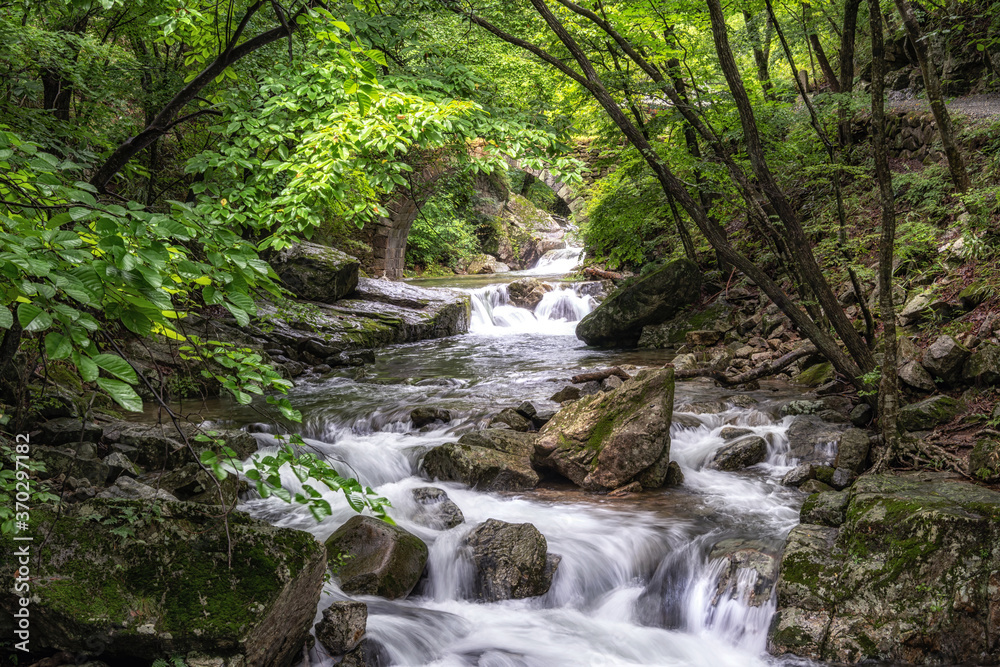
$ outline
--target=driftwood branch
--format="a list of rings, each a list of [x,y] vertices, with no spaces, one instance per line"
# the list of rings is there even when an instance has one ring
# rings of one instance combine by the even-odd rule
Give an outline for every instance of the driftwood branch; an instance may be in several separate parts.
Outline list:
[[[625,371],[618,367],[611,368],[593,372],[580,374],[572,377],[570,382],[577,384],[593,381],[601,381],[609,377],[614,376],[618,377],[623,380],[628,380],[632,378]]]
[[[584,274],[591,278],[617,280],[621,280],[623,276],[619,273],[598,269],[594,267],[588,267],[584,270]]]
[[[699,377],[708,377],[718,382],[724,386],[733,386],[747,383],[758,379],[776,374],[799,359],[817,353],[817,348],[811,344],[807,344],[775,360],[765,363],[758,367],[734,376],[729,376],[722,372],[707,368],[703,369],[697,369],[675,370],[675,377],[679,379]]]

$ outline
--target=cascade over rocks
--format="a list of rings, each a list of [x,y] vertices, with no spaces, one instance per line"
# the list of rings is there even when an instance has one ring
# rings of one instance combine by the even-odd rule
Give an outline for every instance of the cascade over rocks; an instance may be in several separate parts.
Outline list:
[[[440,530],[448,529],[464,523],[464,515],[458,505],[453,502],[444,490],[434,487],[420,487],[412,490],[412,495],[418,507],[418,511],[414,514],[413,519],[415,523]]]
[[[788,534],[778,585],[778,612],[772,625],[769,646],[772,653],[855,664],[867,659],[912,664],[995,664],[1000,654],[1000,493],[959,480],[944,473],[919,473],[896,476],[878,475],[860,477],[847,494],[849,498],[841,527],[801,523]],[[842,496],[822,493],[803,507],[803,518],[828,524],[837,523]]]
[[[607,346],[636,347],[645,326],[663,323],[700,297],[701,275],[696,265],[688,260],[677,260],[626,283],[617,289],[579,323],[576,329],[577,337],[590,345]]]
[[[520,308],[524,308],[533,311],[547,292],[552,290],[552,287],[534,278],[523,278],[513,282],[508,285],[508,292],[511,304]]]
[[[366,630],[368,612],[366,603],[348,600],[336,601],[323,611],[321,620],[317,624],[315,630],[317,640],[333,655],[345,654],[356,648],[363,640]]]
[[[270,263],[286,287],[300,299],[329,304],[343,298],[355,290],[358,284],[360,264],[357,259],[330,247],[308,242],[300,242],[278,252],[271,259]]]
[[[428,558],[428,550],[423,541],[403,529],[370,516],[356,515],[341,526],[326,540],[326,550],[331,560],[341,554],[345,557],[337,572],[341,582],[341,588],[348,594],[378,595],[390,599],[404,598],[412,591],[422,574]]]
[[[488,519],[469,534],[466,540],[472,552],[472,558],[476,571],[476,597],[485,602],[533,597],[545,594],[550,588],[553,576],[561,558],[547,553],[547,540],[531,523],[513,524],[494,519]]]
[[[587,490],[614,490],[636,480],[646,488],[662,487],[668,471],[670,442],[669,432],[673,405],[674,381],[672,369],[644,370],[616,390],[583,397],[559,411],[540,431],[535,449],[537,465],[551,468]]]
[[[46,535],[46,557],[32,562],[31,645],[32,651],[63,650],[79,655],[93,651],[95,639],[105,647],[102,656],[115,664],[148,664],[151,656],[187,654],[195,651],[251,667],[287,667],[297,662],[317,610],[326,564],[325,548],[308,533],[274,526],[236,511],[229,515],[228,530],[232,540],[228,542],[225,524],[202,506],[175,502],[161,503],[162,519],[156,519],[147,500],[97,499],[62,507],[58,518],[44,506],[31,508],[38,535]],[[6,594],[0,597],[0,632],[13,636],[4,626],[19,598]],[[17,558],[0,558],[0,576],[13,582]],[[6,535],[0,541],[6,554],[14,553],[16,542]],[[134,533],[124,539],[111,530],[128,528]],[[232,568],[227,564],[227,550],[232,547]]]
[[[712,460],[705,466],[711,469],[725,471],[736,471],[752,466],[765,460],[767,455],[767,444],[765,440],[757,436],[748,436],[726,445],[718,450]]]

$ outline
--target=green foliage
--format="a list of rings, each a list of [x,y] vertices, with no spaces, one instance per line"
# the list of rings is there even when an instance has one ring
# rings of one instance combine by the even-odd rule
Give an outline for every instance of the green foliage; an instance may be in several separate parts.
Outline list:
[[[162,509],[160,505],[151,503],[138,510],[130,506],[118,507],[104,514],[96,513],[81,516],[81,521],[91,521],[99,524],[107,528],[109,533],[119,538],[120,542],[141,545],[147,544],[142,540],[137,538],[137,533],[146,527],[162,524],[165,520],[162,514]]]
[[[44,463],[31,458],[26,447],[17,443],[12,444],[0,435],[0,456],[2,456],[2,467],[0,467],[0,534],[6,535],[15,532],[15,521],[29,521],[30,509],[42,504],[56,501],[60,498],[49,491],[48,485],[29,477],[37,473],[46,471]],[[20,455],[25,455],[20,459],[16,458]]]
[[[480,249],[476,234],[476,226],[470,206],[471,178],[450,179],[443,187],[439,187],[435,193],[421,208],[408,236],[406,260],[408,265],[424,267],[440,265],[456,268],[464,261],[479,253]]]

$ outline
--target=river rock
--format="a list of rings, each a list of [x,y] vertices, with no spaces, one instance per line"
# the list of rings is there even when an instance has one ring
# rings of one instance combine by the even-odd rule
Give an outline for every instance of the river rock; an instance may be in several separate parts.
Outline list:
[[[535,447],[537,464],[551,468],[587,490],[613,490],[637,479],[648,489],[663,485],[669,463],[670,429],[674,387],[673,369],[642,371],[615,391],[584,397],[562,409],[541,430]]]
[[[870,438],[868,432],[853,427],[844,432],[839,438],[835,463],[835,467],[847,469],[855,473],[861,473],[866,467],[870,446]]]
[[[540,479],[532,467],[531,458],[534,453],[536,435],[516,432],[506,429],[486,429],[465,434],[457,443],[447,443],[431,450],[424,456],[423,471],[432,478],[462,482],[470,486],[489,491],[514,491],[534,488]]]
[[[920,473],[896,476],[876,475],[861,477],[851,489],[844,522],[839,529],[803,523],[792,530],[786,543],[778,586],[778,612],[772,624],[769,647],[775,655],[790,653],[811,659],[855,664],[864,660],[911,664],[991,664],[1000,659],[996,630],[1000,614],[1000,493],[938,473]]]
[[[46,470],[37,472],[39,479],[48,479],[63,474],[74,477],[88,479],[91,483],[99,486],[105,484],[109,476],[110,470],[109,466],[99,459],[93,456],[81,456],[69,447],[47,447],[38,445],[31,448],[32,456],[34,460],[44,464]]]
[[[424,526],[440,530],[450,529],[465,522],[464,515],[461,510],[448,496],[444,490],[434,487],[420,487],[412,490],[412,495],[419,508],[412,518],[414,522]]]
[[[98,494],[97,498],[114,499],[172,501],[177,502],[178,498],[162,488],[156,488],[134,479],[123,476],[118,479],[115,484]]]
[[[238,478],[234,475],[228,475],[225,480],[219,480],[210,472],[197,463],[190,462],[172,470],[151,472],[140,477],[139,481],[150,486],[164,490],[183,501],[215,505],[233,506],[237,498],[238,490]]]
[[[712,549],[708,559],[712,561],[724,559],[728,562],[719,574],[713,605],[724,599],[740,600],[752,607],[762,607],[770,601],[773,588],[778,576],[779,556],[782,546],[780,542],[736,538],[719,541]],[[753,571],[754,578],[751,583],[741,579],[741,571]]]
[[[827,408],[826,404],[822,401],[818,400],[795,400],[781,406],[779,410],[779,416],[783,417],[787,416],[806,415],[812,415],[820,413]]]
[[[330,247],[308,242],[300,242],[278,252],[271,258],[270,263],[286,287],[300,299],[324,303],[333,303],[354,291],[358,284],[360,264],[357,259]]]
[[[446,423],[450,422],[452,417],[450,411],[444,409],[428,407],[420,407],[411,411],[410,418],[415,428],[421,428],[432,423],[437,422]]]
[[[510,272],[510,267],[491,255],[482,254],[474,258],[469,264],[467,268],[467,273],[471,275],[490,274],[505,273]]]
[[[726,426],[720,430],[719,437],[726,441],[730,441],[750,435],[753,435],[753,430],[749,428],[730,426]]]
[[[677,260],[623,285],[610,295],[578,324],[576,331],[577,337],[590,345],[635,347],[641,336],[643,327],[664,322],[672,317],[683,308],[696,300],[700,296],[701,276],[696,265],[688,260]]]
[[[552,288],[533,278],[523,278],[513,282],[508,285],[508,294],[510,299],[510,303],[515,306],[533,311],[540,302],[546,293]]]
[[[821,463],[826,464],[832,463],[835,457],[837,443],[845,429],[843,425],[826,422],[816,415],[803,415],[795,418],[787,432],[791,456],[803,462]]]
[[[737,471],[755,465],[766,459],[767,453],[767,444],[765,440],[757,436],[749,436],[736,441],[719,449],[713,458],[706,466],[711,469],[725,471]]]
[[[514,431],[523,432],[528,432],[534,430],[533,424],[530,418],[527,418],[521,414],[514,408],[505,408],[491,419],[489,423],[490,428],[501,424],[507,426]]]
[[[781,483],[786,486],[799,487],[806,482],[816,478],[816,466],[811,463],[801,463],[784,475]]]
[[[315,628],[316,639],[333,655],[340,655],[350,652],[360,644],[365,635],[368,612],[366,603],[349,600],[343,600],[334,602],[323,611],[321,619]]]
[[[875,411],[868,403],[861,403],[853,408],[850,413],[850,422],[856,427],[863,428],[869,425],[875,417]]]
[[[44,506],[32,507],[33,530],[46,537],[47,556],[32,562],[31,648],[39,653],[67,650],[75,654],[93,653],[95,645],[103,647],[102,658],[115,665],[148,665],[152,656],[184,655],[195,652],[209,656],[227,656],[245,667],[286,667],[298,661],[316,613],[326,567],[325,549],[310,533],[274,526],[238,511],[228,514],[228,525],[202,506],[185,503],[163,503],[159,514],[151,512],[146,501],[97,499],[60,508],[60,517]],[[16,558],[0,558],[0,577],[13,582]],[[0,596],[0,605],[8,618],[19,599],[15,596]],[[0,540],[4,553],[13,554],[17,543],[5,534]]]
[[[925,392],[932,392],[936,390],[936,386],[932,377],[917,359],[913,359],[898,366],[897,373],[898,377],[907,385],[913,388],[921,390]]]
[[[1000,440],[995,436],[984,436],[977,440],[969,459],[969,475],[986,483],[995,483],[1000,482]]]
[[[547,543],[545,538],[531,523],[513,524],[489,518],[472,531],[467,538],[467,543],[472,551],[472,558],[476,571],[476,597],[485,602],[533,597],[545,594],[550,588],[553,575],[558,565],[559,557],[547,554]]]
[[[906,405],[900,409],[898,418],[900,427],[909,431],[916,431],[927,430],[950,421],[964,408],[961,402],[947,396],[940,395],[928,398],[916,403]]]
[[[941,335],[925,351],[922,358],[923,365],[931,375],[946,382],[952,382],[960,377],[963,365],[970,355],[970,351],[957,342],[953,337],[946,335]]]
[[[1000,385],[1000,345],[984,343],[979,346],[971,355],[963,366],[962,377],[964,381],[986,385]]]
[[[40,434],[31,438],[31,443],[53,447],[80,442],[97,442],[102,434],[102,428],[94,423],[75,418],[67,418],[69,417],[50,420],[39,424]]]
[[[579,399],[582,395],[580,389],[572,385],[567,385],[550,397],[549,400],[559,403],[562,403],[566,401],[573,401]]]
[[[342,555],[343,559],[337,572],[341,582],[341,588],[348,594],[376,595],[390,599],[404,598],[412,591],[424,570],[429,551],[422,540],[399,527],[370,516],[356,515],[338,528],[325,542],[330,560]]]
[[[104,441],[126,448],[127,454],[134,463],[147,470],[156,470],[179,467],[189,462],[196,462],[196,457],[204,451],[217,448],[209,443],[204,443],[194,439],[202,430],[191,424],[182,424],[182,430],[192,448],[186,446],[181,436],[172,424],[138,424],[126,422],[115,422],[104,429]],[[222,440],[224,444],[235,452],[237,458],[244,460],[258,449],[257,440],[250,434],[241,430],[220,430],[214,438]]]
[[[816,493],[809,496],[804,503],[800,511],[800,522],[804,524],[812,524],[836,527],[843,523],[849,499],[848,491],[829,491],[828,492]]]

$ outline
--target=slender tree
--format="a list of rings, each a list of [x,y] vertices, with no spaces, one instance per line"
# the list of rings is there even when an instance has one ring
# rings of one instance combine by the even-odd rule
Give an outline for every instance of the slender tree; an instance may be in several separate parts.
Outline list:
[[[814,24],[813,19],[811,4],[806,2],[802,3],[804,19],[809,41],[815,54],[821,69],[833,92],[840,92],[840,83],[836,74],[828,59],[819,37],[818,32]]]
[[[954,127],[944,100],[940,79],[930,53],[927,41],[921,29],[909,0],[894,0],[902,19],[909,40],[914,48],[921,71],[928,99],[940,133],[954,186],[960,192],[966,192],[971,184],[964,159],[958,146]]]

